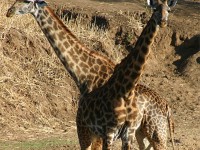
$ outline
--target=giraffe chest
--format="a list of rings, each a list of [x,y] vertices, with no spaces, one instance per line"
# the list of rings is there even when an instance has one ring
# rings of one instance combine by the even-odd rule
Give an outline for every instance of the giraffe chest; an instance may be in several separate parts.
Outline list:
[[[126,131],[127,127],[127,125],[125,125],[126,120],[126,116],[124,113],[124,115],[121,119],[121,114],[119,114],[119,111],[116,111],[111,103],[99,103],[96,101],[91,101],[93,102],[88,102],[88,104],[87,109],[83,112],[81,113],[82,115],[83,124],[87,126],[93,133],[100,136],[101,137],[105,137],[109,131],[110,130],[111,130],[114,138],[115,139],[119,137]],[[86,108],[86,107],[87,106],[83,107]],[[122,112],[125,113],[125,112],[126,111]]]

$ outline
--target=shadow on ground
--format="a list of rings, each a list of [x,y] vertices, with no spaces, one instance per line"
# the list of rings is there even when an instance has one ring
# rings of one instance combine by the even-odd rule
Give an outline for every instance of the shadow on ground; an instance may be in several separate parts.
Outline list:
[[[200,35],[196,35],[192,37],[192,38],[184,40],[184,42],[179,46],[178,46],[175,48],[176,54],[180,56],[180,59],[175,61],[173,64],[176,66],[178,71],[181,72],[184,70],[188,62],[188,59],[199,52],[200,50]],[[200,57],[197,57],[196,59],[196,63],[199,64],[200,64]],[[179,40],[183,40],[182,38],[184,37],[176,37],[177,38],[179,38]],[[176,36],[175,33],[173,36]],[[175,37],[173,37],[174,39]]]

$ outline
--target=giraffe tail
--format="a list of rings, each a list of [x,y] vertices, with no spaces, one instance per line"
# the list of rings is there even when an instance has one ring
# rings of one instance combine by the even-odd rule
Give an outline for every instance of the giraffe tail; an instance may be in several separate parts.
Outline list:
[[[172,144],[173,150],[175,150],[174,146],[175,148],[174,143],[174,122],[172,114],[171,109],[168,105],[167,107],[168,111],[166,112],[168,112],[167,116],[169,128],[170,136]]]

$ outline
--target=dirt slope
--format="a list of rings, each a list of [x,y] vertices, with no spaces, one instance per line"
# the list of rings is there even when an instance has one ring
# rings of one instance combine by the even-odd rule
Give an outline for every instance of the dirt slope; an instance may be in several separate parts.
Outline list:
[[[37,25],[29,16],[20,17],[11,21],[5,18],[6,8],[14,1],[8,1],[6,5],[0,2],[0,13],[1,17],[0,24],[0,105],[0,149],[20,149],[20,146],[11,145],[13,142],[20,143],[23,150],[23,142],[55,137],[67,141],[63,143],[53,144],[47,141],[46,146],[38,149],[79,149],[76,132],[75,119],[76,105],[79,93],[73,81],[70,77],[54,54],[52,49]],[[175,139],[176,149],[183,150],[200,150],[200,68],[200,0],[179,0],[177,6],[172,9],[169,20],[169,24],[167,28],[161,29],[153,45],[153,49],[147,64],[145,72],[142,78],[141,83],[146,85],[158,92],[163,97],[168,101],[173,110],[175,121]],[[67,15],[70,22],[69,26],[78,37],[92,49],[97,50],[109,57],[115,62],[119,62],[128,52],[128,45],[136,41],[144,25],[150,16],[149,11],[145,6],[145,2],[141,0],[136,1],[116,0],[53,0],[48,2],[53,8],[64,7],[61,11],[57,11],[58,14],[63,14]],[[88,25],[93,22],[94,28],[98,27],[104,29],[99,31]],[[81,15],[80,25],[73,24]],[[27,149],[37,149],[30,145]],[[10,144],[12,147],[6,146],[5,142]],[[171,148],[170,141],[167,145]]]

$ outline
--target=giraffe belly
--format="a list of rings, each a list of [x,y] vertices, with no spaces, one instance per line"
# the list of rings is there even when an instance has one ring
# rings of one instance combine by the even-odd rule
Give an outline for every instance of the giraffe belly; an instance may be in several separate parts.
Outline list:
[[[109,126],[110,130],[111,129],[113,136],[113,140],[115,140],[124,136],[124,134],[125,136],[128,128],[128,124],[124,123],[123,125],[117,126],[111,126],[113,127]],[[99,136],[103,138],[109,135],[107,134],[110,134],[110,132],[108,132],[107,133],[106,128],[108,128],[108,126],[102,126],[90,124],[91,125],[87,125],[90,129],[93,134],[94,132],[94,134]]]

